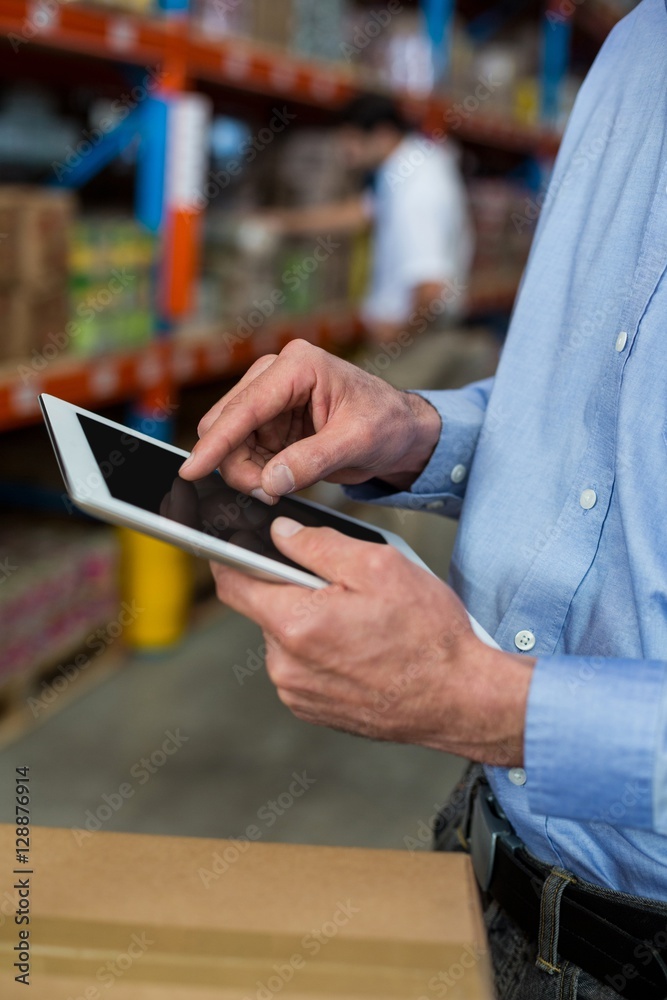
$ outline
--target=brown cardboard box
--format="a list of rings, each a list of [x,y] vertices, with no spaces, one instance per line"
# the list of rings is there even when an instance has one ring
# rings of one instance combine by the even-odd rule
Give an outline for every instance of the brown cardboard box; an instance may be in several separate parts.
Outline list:
[[[33,350],[42,356],[35,371],[41,371],[48,363],[61,354],[67,345],[65,330],[69,320],[70,312],[69,298],[65,288],[56,288],[51,291],[35,291],[24,286],[0,287],[0,361],[25,359],[32,356]]]
[[[3,193],[9,189],[0,187],[0,287],[19,280],[19,261],[16,248],[17,248],[21,210],[17,201],[8,197]]]
[[[66,279],[69,263],[69,233],[74,213],[75,200],[72,194],[64,190],[9,185],[0,187],[0,285],[19,283],[42,291],[54,288]]]
[[[292,0],[254,0],[253,11],[253,37],[257,40],[288,49],[292,35],[293,25],[293,9]]]
[[[448,1000],[492,1000],[486,944],[468,856],[265,844],[248,841],[223,841],[32,828],[29,865],[16,864],[16,828],[0,825],[0,857],[4,858],[0,910],[1,996],[6,999],[29,996],[34,1000],[101,1000],[113,985],[113,1000],[344,1000],[435,1000],[446,988]],[[30,990],[13,979],[20,927],[14,921],[21,878],[30,890]]]

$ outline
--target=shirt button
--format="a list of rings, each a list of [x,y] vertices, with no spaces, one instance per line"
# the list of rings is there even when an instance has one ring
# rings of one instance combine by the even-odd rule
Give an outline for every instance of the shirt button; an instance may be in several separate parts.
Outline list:
[[[515,785],[520,786],[525,785],[527,778],[526,773],[524,769],[519,767],[515,767],[508,770],[508,779]]]
[[[535,635],[529,630],[520,630],[515,636],[514,641],[515,645],[518,649],[526,651],[531,649],[534,647],[536,640]]]
[[[595,491],[591,489],[586,489],[581,494],[579,500],[581,507],[587,510],[592,508],[597,503],[597,496]]]
[[[465,477],[467,473],[467,468],[461,464],[455,465],[450,474],[451,481],[456,484],[460,483]]]
[[[621,331],[618,335],[615,342],[615,348],[618,353],[622,352],[625,347],[627,342],[628,336],[626,331]]]
[[[444,502],[441,500],[437,500],[428,503],[425,505],[427,510],[436,510],[440,509],[444,506]]]

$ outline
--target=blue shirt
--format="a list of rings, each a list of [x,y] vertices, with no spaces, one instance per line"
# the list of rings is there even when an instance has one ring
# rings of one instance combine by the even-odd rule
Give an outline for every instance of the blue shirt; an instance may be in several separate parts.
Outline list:
[[[461,520],[449,580],[470,611],[506,651],[528,650],[538,658],[529,696],[525,743],[525,785],[514,785],[506,768],[486,768],[495,794],[532,854],[602,885],[667,901],[667,276],[667,12],[664,0],[644,0],[610,35],[580,91],[554,169],[496,377],[459,390],[423,392],[442,415],[443,433],[429,464],[409,492],[388,495],[375,483],[349,490],[360,499],[439,511]]]

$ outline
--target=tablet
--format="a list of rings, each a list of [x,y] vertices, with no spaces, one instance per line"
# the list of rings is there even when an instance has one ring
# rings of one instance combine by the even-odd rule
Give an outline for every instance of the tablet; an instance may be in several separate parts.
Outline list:
[[[271,541],[270,525],[277,516],[287,516],[307,526],[329,526],[351,537],[382,545],[391,544],[418,565],[431,572],[401,537],[299,497],[282,497],[272,507],[229,486],[217,472],[191,483],[182,479],[177,472],[189,453],[50,395],[43,394],[38,397],[68,495],[78,508],[107,522],[129,527],[173,544],[199,556],[230,565],[263,579],[299,584],[317,590],[328,583],[284,556]],[[473,626],[480,638],[495,644],[473,619]]]

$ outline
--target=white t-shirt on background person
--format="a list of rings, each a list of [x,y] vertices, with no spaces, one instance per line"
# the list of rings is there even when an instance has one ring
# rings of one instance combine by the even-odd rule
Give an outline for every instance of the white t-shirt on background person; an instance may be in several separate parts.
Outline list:
[[[447,143],[437,144],[418,134],[408,134],[377,171],[375,188],[366,197],[368,215],[374,224],[374,248],[371,283],[361,309],[362,318],[370,321],[402,322],[408,320],[413,308],[413,291],[419,285],[432,282],[451,282],[456,290],[467,285],[474,246],[473,232],[469,219],[467,193],[459,170],[456,153]],[[447,303],[446,314],[452,316],[460,314],[465,300],[465,292],[457,291]]]

